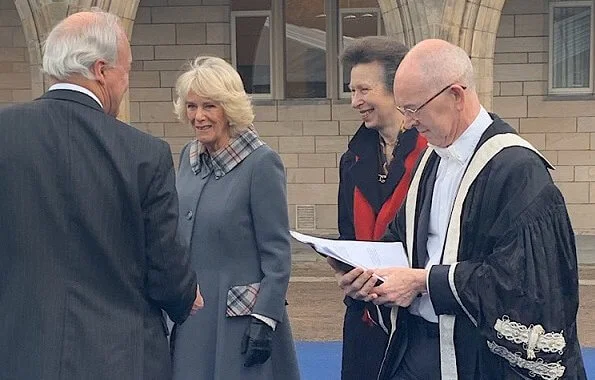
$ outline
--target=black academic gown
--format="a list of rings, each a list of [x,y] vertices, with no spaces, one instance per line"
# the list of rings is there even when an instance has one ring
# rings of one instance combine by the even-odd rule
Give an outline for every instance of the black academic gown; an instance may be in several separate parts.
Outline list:
[[[561,373],[564,379],[586,379],[577,334],[578,280],[575,240],[563,197],[551,179],[545,160],[530,149],[515,146],[503,149],[490,160],[472,183],[464,199],[460,221],[460,235],[455,263],[433,266],[428,279],[430,296],[438,318],[454,316],[452,339],[457,363],[445,363],[454,367],[459,379],[500,379],[541,378],[540,372],[555,378]],[[429,156],[419,183],[414,223],[407,222],[407,205],[401,209],[386,238],[404,241],[408,228],[414,228],[412,261],[416,267],[425,260],[430,206],[439,158],[435,152]],[[390,379],[395,372],[406,349],[408,314],[404,309],[394,308],[396,321],[379,379]],[[515,134],[514,130],[495,115],[491,115],[495,122],[484,132],[476,150],[490,138],[500,134]],[[536,349],[530,350],[529,339],[536,341]],[[440,334],[448,334],[441,324]],[[535,324],[543,328],[541,335]]]

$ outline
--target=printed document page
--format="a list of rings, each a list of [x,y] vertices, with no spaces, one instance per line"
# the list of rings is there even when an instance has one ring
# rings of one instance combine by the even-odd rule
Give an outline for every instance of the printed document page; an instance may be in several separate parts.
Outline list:
[[[336,240],[320,238],[296,232],[297,231],[289,231],[292,237],[301,242],[309,245],[316,251],[324,256],[328,256],[355,267],[360,267],[364,269],[368,269],[390,267],[409,267],[408,258],[401,242],[388,242],[341,240]]]

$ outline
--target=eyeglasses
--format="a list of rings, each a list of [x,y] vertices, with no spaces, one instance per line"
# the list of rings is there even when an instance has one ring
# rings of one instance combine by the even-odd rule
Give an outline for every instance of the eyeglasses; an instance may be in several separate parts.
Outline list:
[[[451,87],[456,84],[456,82],[450,84],[442,89],[441,90],[418,107],[414,109],[412,109],[404,107],[396,106],[397,110],[402,114],[407,117],[408,116],[413,118],[419,111],[429,103],[436,98],[445,91]],[[467,86],[461,86],[462,90],[466,90]]]

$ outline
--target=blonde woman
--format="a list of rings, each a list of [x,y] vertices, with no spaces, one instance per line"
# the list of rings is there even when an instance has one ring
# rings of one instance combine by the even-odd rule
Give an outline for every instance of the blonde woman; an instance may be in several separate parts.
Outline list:
[[[205,307],[190,320],[174,327],[172,341],[174,376],[175,380],[260,379],[299,379],[294,345],[286,309],[285,299],[291,267],[285,173],[280,157],[258,137],[252,125],[255,113],[236,70],[222,59],[214,57],[198,57],[177,81],[175,111],[179,119],[193,127],[196,138],[183,148],[181,153],[177,185],[179,194],[180,226],[183,237],[190,248],[191,263],[198,276]]]

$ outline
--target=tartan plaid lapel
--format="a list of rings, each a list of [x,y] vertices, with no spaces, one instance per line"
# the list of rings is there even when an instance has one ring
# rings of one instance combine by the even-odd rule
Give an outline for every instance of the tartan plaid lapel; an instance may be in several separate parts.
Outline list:
[[[265,144],[258,136],[252,127],[240,133],[236,138],[232,139],[228,145],[220,150],[210,157],[205,147],[197,139],[191,143],[189,155],[191,168],[196,176],[200,171],[201,166],[205,164],[212,167],[216,175],[222,176],[228,173],[244,159],[259,147]]]

